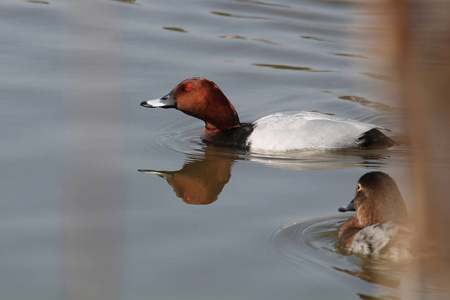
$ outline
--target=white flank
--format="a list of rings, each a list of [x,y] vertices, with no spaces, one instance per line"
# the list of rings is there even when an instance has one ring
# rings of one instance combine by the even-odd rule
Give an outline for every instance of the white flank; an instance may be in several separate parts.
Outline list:
[[[364,133],[374,128],[382,128],[372,124],[311,112],[285,112],[272,114],[255,121],[255,129],[250,136],[248,142],[250,143],[251,151],[267,153],[276,152],[310,149],[333,149],[355,147],[357,139]]]

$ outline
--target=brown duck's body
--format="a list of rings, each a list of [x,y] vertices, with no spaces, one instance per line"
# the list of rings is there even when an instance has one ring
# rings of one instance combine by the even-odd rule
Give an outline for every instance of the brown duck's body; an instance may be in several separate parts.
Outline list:
[[[354,198],[347,207],[341,207],[338,211],[356,211],[356,214],[349,218],[340,228],[338,234],[338,239],[340,245],[355,252],[372,253],[387,253],[400,244],[396,240],[399,233],[408,231],[404,225],[407,215],[406,205],[394,180],[388,175],[382,172],[370,172],[361,177],[358,182],[356,192]],[[403,251],[402,249],[395,253],[399,253]]]
[[[205,125],[201,136],[205,141],[224,146],[236,147],[247,150],[268,151],[282,151],[312,149],[331,149],[351,147],[365,148],[370,147],[389,147],[395,145],[394,141],[380,132],[381,127],[370,124],[347,119],[339,118],[317,113],[305,112],[299,112],[294,118],[291,114],[280,117],[281,112],[270,115],[250,123],[242,123],[234,107],[217,85],[209,79],[197,77],[185,79],[180,83],[168,94],[160,98],[142,102],[141,106],[153,108],[175,108],[189,115],[204,121]],[[292,125],[293,120],[300,124],[298,127]],[[306,121],[312,121],[305,126]],[[266,130],[271,131],[268,136]]]

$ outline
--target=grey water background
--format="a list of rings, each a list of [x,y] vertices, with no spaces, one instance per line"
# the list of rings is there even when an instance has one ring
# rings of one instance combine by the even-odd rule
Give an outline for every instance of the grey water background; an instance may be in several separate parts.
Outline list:
[[[273,112],[292,110],[316,111],[373,123],[391,129],[390,136],[407,143],[402,123],[402,110],[391,95],[392,79],[380,69],[374,52],[378,27],[365,22],[376,17],[366,1],[149,1],[97,1],[97,6],[74,5],[67,1],[7,1],[0,2],[1,124],[0,295],[0,299],[83,299],[83,293],[111,299],[354,299],[400,297],[400,287],[405,284],[407,270],[339,252],[335,246],[338,227],[349,214],[337,214],[337,208],[349,202],[353,195],[357,179],[366,172],[382,169],[393,177],[408,200],[408,145],[385,150],[289,153],[285,155],[264,155],[208,146],[199,139],[203,123],[174,110],[153,110],[140,107],[139,102],[164,95],[183,79],[195,75],[214,80],[229,98],[239,113],[241,121],[251,121]]]

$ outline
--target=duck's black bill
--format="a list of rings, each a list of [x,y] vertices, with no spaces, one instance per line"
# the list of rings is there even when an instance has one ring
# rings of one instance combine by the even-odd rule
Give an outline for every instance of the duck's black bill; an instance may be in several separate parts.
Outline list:
[[[353,199],[347,206],[343,206],[338,208],[339,213],[340,212],[355,211],[356,211],[355,209]]]
[[[173,92],[170,92],[170,93],[158,99],[150,100],[141,102],[140,105],[144,107],[151,108],[176,108],[176,103],[173,96]]]

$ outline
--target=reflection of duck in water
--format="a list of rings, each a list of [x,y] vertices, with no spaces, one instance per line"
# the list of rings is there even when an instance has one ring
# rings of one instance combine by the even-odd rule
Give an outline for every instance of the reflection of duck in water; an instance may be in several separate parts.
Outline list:
[[[212,203],[217,199],[223,188],[229,180],[231,176],[231,168],[236,156],[229,152],[221,152],[215,155],[211,152],[209,147],[205,147],[205,156],[192,160],[188,160],[180,170],[176,171],[138,170],[142,172],[155,174],[166,179],[168,183],[172,186],[177,197],[181,198],[185,202],[189,204],[198,204],[203,205]]]
[[[356,214],[348,219],[340,228],[338,235],[340,245],[356,253],[373,254],[383,254],[392,258],[402,258],[409,257],[409,239],[407,227],[401,224],[407,219],[407,213],[405,204],[398,188],[394,180],[388,175],[382,172],[371,172],[362,176],[358,181],[355,196],[348,206],[339,208],[340,212],[351,211],[356,211]]]
[[[205,126],[201,136],[205,140],[219,145],[236,147],[257,152],[280,152],[309,149],[332,149],[356,147],[361,148],[374,146],[383,147],[388,147],[397,144],[381,132],[382,127],[353,120],[340,118],[315,112],[288,112],[271,114],[251,123],[241,123],[234,107],[216,84],[205,78],[194,77],[185,80],[179,84],[168,94],[158,99],[141,102],[141,106],[152,108],[174,108],[204,121]]]

